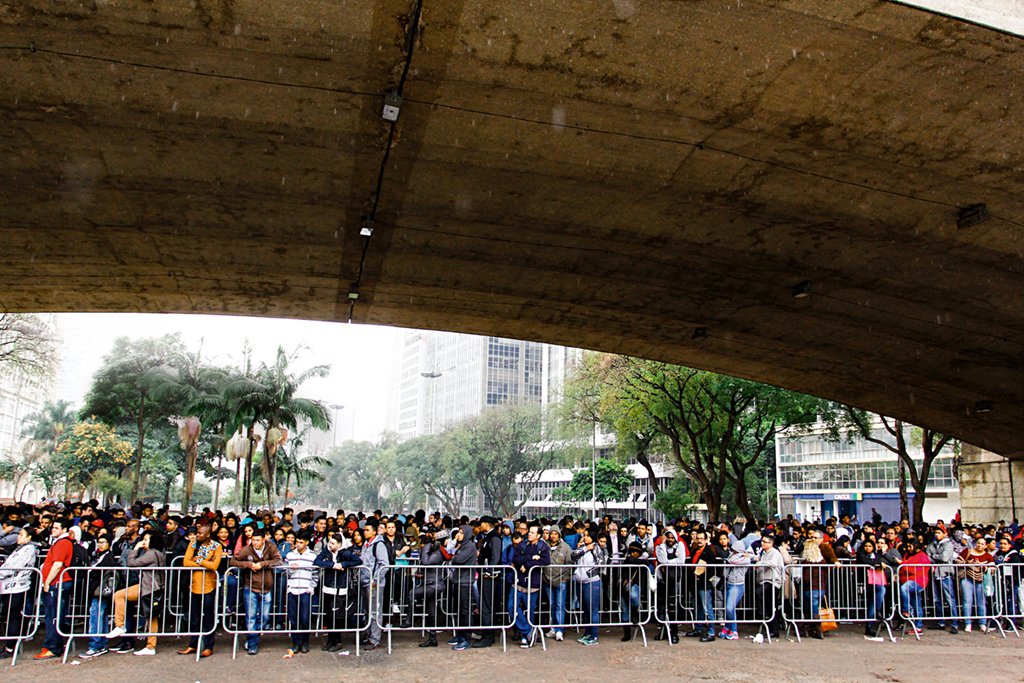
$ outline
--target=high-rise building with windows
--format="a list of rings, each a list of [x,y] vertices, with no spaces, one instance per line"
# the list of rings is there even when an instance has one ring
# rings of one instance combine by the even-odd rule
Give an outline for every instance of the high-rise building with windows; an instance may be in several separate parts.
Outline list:
[[[502,338],[427,331],[408,332],[399,348],[398,372],[391,390],[388,420],[389,429],[403,438],[440,432],[463,419],[479,414],[487,407],[518,402],[550,403],[561,397],[566,374],[581,354],[580,350],[541,343]]]

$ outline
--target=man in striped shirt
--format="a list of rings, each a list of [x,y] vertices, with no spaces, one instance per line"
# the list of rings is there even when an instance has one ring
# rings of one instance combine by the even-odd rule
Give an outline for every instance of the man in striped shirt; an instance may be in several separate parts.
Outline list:
[[[313,564],[317,554],[309,548],[312,535],[312,531],[307,529],[300,532],[296,537],[295,547],[286,555],[287,575],[287,614],[289,626],[292,631],[292,647],[289,654],[308,653],[311,627],[311,602],[316,583],[316,576]]]

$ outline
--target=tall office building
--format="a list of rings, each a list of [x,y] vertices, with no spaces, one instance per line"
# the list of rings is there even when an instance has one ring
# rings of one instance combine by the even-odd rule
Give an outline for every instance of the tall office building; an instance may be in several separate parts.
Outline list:
[[[566,374],[581,355],[581,350],[540,343],[501,338],[428,331],[408,332],[399,348],[398,370],[391,391],[388,419],[389,429],[404,439],[419,435],[439,433],[463,419],[479,414],[487,407],[518,402],[537,402],[543,404],[556,401],[561,396]]]

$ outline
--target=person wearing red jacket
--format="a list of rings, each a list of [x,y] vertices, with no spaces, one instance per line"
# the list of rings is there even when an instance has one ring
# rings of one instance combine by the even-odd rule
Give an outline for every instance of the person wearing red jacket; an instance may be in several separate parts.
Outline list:
[[[928,585],[930,558],[919,546],[916,540],[907,538],[902,545],[903,561],[899,569],[898,575],[902,604],[906,606],[900,615],[910,623],[915,630],[915,635],[920,633],[923,626],[923,607],[922,596]]]

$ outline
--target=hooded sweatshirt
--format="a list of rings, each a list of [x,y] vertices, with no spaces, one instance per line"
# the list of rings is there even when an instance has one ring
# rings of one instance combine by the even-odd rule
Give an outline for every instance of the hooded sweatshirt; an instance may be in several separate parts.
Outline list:
[[[739,540],[732,543],[729,554],[726,559],[727,567],[725,571],[725,575],[726,583],[734,585],[744,583],[748,568],[752,561],[752,556],[749,552],[744,542]]]
[[[460,527],[464,539],[455,547],[451,562],[452,566],[467,565],[475,565],[477,558],[477,548],[473,536],[473,527],[469,525],[464,525]],[[462,585],[473,583],[475,571],[468,569],[454,571],[453,580]]]

